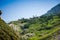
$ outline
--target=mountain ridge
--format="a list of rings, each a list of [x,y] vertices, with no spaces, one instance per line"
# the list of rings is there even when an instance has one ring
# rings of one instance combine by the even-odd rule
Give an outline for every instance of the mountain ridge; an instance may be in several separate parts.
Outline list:
[[[46,15],[51,14],[53,14],[60,13],[60,2],[59,4],[55,6],[48,11],[47,11]]]

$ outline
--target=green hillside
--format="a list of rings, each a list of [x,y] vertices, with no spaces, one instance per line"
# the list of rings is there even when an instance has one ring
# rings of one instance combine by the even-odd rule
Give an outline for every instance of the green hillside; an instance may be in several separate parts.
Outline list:
[[[20,28],[21,28],[22,31],[21,34],[22,36],[21,36],[22,37],[21,40],[54,40],[55,38],[54,38],[54,34],[56,34],[55,37],[59,35],[59,32],[58,32],[60,30],[60,16],[57,15],[54,15],[50,18],[51,15],[47,17],[47,16],[45,16],[46,18],[44,18],[44,16],[42,16],[39,18],[39,17],[34,17],[30,19],[24,19],[23,20],[22,19],[17,21],[14,21],[9,23],[10,24],[12,23],[16,25],[19,25]],[[28,22],[27,20],[29,20]],[[19,24],[21,24],[20,26]],[[22,25],[24,25],[22,26]],[[60,13],[59,13],[60,14]],[[49,19],[49,20],[48,19]],[[45,21],[46,20],[46,21]],[[26,38],[27,37],[27,38]],[[57,39],[58,39],[58,38]]]
[[[16,32],[12,29],[10,29],[12,28],[7,25],[9,24],[6,24],[0,17],[0,40],[20,40],[20,39]]]
[[[18,26],[19,27],[20,27],[21,40],[60,40],[60,11],[59,7],[60,9],[60,4],[58,4],[58,5],[54,7],[45,14],[41,16],[35,17],[33,17],[29,19],[21,18],[23,19],[18,19],[17,21],[13,21],[8,24],[13,24]]]

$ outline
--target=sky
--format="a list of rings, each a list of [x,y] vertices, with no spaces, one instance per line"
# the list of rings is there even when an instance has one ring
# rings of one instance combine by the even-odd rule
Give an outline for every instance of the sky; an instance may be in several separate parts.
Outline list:
[[[2,18],[5,22],[9,23],[8,22],[17,20],[23,18],[29,18],[35,16],[40,16],[44,14],[53,7],[60,3],[60,0],[0,0],[0,10],[2,10]]]

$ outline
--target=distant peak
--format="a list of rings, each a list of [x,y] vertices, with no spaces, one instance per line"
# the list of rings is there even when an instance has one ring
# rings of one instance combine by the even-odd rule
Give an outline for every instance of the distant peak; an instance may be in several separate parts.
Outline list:
[[[55,7],[60,6],[60,3],[55,6]]]

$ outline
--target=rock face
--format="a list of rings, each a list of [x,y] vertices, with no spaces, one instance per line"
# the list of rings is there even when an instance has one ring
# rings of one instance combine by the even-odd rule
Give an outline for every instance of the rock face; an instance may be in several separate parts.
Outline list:
[[[13,24],[9,24],[9,28],[10,27],[18,34],[16,35],[20,35],[20,31],[21,31],[19,26],[12,23]]]
[[[24,35],[23,34],[22,39],[28,40],[27,39],[34,36],[36,35],[33,33],[28,33]]]
[[[17,32],[19,32],[20,27],[18,27],[18,26],[13,24],[9,24],[9,26]]]
[[[18,34],[10,27],[0,18],[0,40],[20,40],[20,35],[16,35]]]

